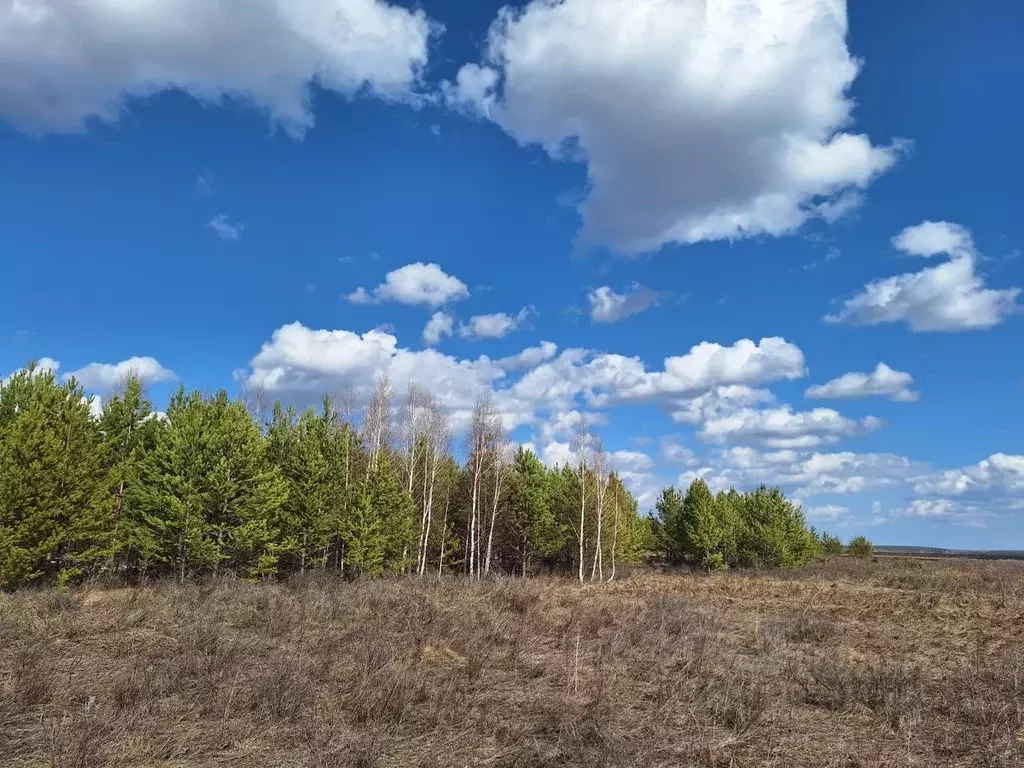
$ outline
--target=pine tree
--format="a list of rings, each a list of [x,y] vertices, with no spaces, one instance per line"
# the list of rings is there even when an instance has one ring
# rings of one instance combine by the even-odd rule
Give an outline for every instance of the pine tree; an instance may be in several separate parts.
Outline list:
[[[683,497],[675,487],[671,486],[664,489],[655,505],[660,525],[661,540],[660,545],[670,560],[677,563],[683,560],[687,550],[685,521],[683,503]]]
[[[517,540],[516,547],[519,553],[519,569],[525,576],[528,571],[531,558],[535,556],[550,557],[566,545],[567,532],[558,522],[553,510],[551,481],[549,473],[533,452],[520,447],[514,458],[511,487],[509,493],[510,527]]]
[[[100,432],[81,389],[73,379],[59,386],[53,373],[31,365],[0,387],[0,586],[14,587],[47,576],[61,575],[62,581],[95,571],[110,556],[112,527],[103,487],[104,477]]]
[[[120,393],[111,398],[105,403],[99,424],[104,446],[104,460],[113,521],[113,550],[111,558],[115,571],[134,574],[142,568],[148,540],[141,528],[141,515],[137,505],[140,480],[140,464],[159,439],[159,431],[166,426],[154,413],[138,376],[129,376],[124,382]]]
[[[191,573],[217,573],[223,565],[249,577],[268,575],[276,570],[278,527],[281,506],[287,497],[287,488],[278,469],[270,463],[262,433],[242,403],[230,401],[223,390],[210,399],[179,389],[168,409],[169,426],[143,463],[140,502],[152,559],[171,567],[177,578],[184,580]]]
[[[696,563],[709,569],[719,569],[725,567],[725,559],[721,547],[723,540],[723,529],[720,523],[714,497],[711,493],[706,482],[701,478],[697,478],[690,485],[683,501],[683,540],[679,543],[685,554],[693,558]]]

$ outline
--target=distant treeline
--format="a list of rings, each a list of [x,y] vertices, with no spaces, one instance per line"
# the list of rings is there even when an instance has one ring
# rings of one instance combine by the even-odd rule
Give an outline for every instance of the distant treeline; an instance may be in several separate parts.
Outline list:
[[[1016,560],[1024,560],[1024,550],[962,550],[928,547],[881,545],[875,545],[874,550],[880,555],[899,556],[897,555],[926,557],[949,558],[987,559]]]

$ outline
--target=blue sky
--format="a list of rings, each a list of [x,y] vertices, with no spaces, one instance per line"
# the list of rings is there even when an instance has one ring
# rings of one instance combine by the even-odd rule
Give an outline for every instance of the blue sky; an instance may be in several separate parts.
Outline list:
[[[490,390],[514,435],[551,463],[565,458],[572,426],[584,413],[645,506],[661,486],[703,475],[714,487],[776,482],[799,497],[813,522],[845,536],[865,533],[878,542],[977,547],[1024,547],[1024,364],[1020,288],[1024,283],[1019,88],[1024,69],[1024,11],[1012,2],[894,7],[888,3],[730,1],[570,0],[524,4],[426,2],[414,7],[367,0],[216,0],[184,10],[160,0],[123,4],[39,0],[0,11],[0,375],[43,357],[103,398],[126,367],[143,371],[158,406],[178,384],[205,389],[261,382],[273,396],[301,405],[350,383],[362,392],[385,367],[400,390],[410,378],[435,391],[461,424],[478,394]]]

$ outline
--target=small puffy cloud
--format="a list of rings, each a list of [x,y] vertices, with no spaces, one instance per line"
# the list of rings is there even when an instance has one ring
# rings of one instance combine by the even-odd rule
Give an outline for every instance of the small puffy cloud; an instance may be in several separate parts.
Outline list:
[[[42,357],[35,361],[34,371],[34,375],[38,375],[42,373],[51,373],[56,374],[60,367],[59,361],[48,357]],[[0,380],[0,386],[6,385],[13,376],[28,369],[21,368],[13,371],[7,376]]]
[[[175,378],[174,372],[161,365],[154,357],[133,357],[115,364],[101,363],[92,363],[82,368],[64,375],[62,379],[67,380],[73,377],[86,389],[101,392],[110,392],[120,383],[130,376],[138,377],[142,382],[147,384],[163,382]]]
[[[906,229],[893,240],[903,251],[921,256],[932,256],[947,252],[949,260],[939,265],[870,282],[857,294],[845,301],[839,311],[824,318],[826,322],[859,325],[906,322],[913,332],[980,330],[998,325],[1008,316],[1020,310],[1017,299],[1021,292],[1020,287],[998,290],[987,288],[977,269],[978,260],[968,232],[961,227],[944,222],[925,222],[919,226]]]
[[[945,221],[935,222],[926,220],[920,224],[908,227],[891,239],[893,246],[909,255],[927,257],[943,254],[952,255],[974,253],[973,241],[970,232],[963,226]]]
[[[472,340],[491,339],[499,339],[518,329],[534,312],[533,307],[524,307],[515,315],[504,313],[496,313],[474,316],[466,323],[461,325],[459,329],[460,337]]]
[[[667,439],[662,443],[661,454],[661,458],[665,463],[684,466],[694,466],[697,462],[696,455],[692,450],[681,444],[671,439]]]
[[[973,504],[965,503],[949,499],[914,499],[904,507],[894,510],[891,517],[907,517],[936,522],[942,522],[978,528],[985,526],[986,519],[993,517],[995,513]]]
[[[451,315],[441,311],[437,311],[431,317],[426,324],[423,331],[423,338],[425,343],[429,346],[436,346],[444,337],[450,337],[453,333],[453,319]]]
[[[230,241],[237,241],[245,227],[240,223],[232,222],[223,214],[218,214],[209,221],[206,226],[217,235],[220,239]]]
[[[831,409],[819,408],[804,412],[795,412],[788,406],[765,409],[745,408],[706,420],[698,435],[708,442],[745,442],[773,448],[805,449],[836,443],[842,439],[866,434],[881,428],[882,422],[873,416],[859,421],[850,419]]]
[[[601,286],[588,294],[588,299],[590,306],[590,316],[593,322],[600,323],[615,323],[653,307],[658,302],[658,294],[636,283],[626,294],[615,293],[609,286]]]
[[[385,282],[373,289],[372,293],[361,287],[346,297],[351,303],[364,304],[392,301],[408,305],[424,305],[436,307],[468,297],[469,293],[467,286],[459,279],[444,272],[438,264],[417,262],[386,273]]]
[[[531,369],[553,358],[557,354],[558,346],[550,341],[543,341],[537,346],[524,349],[520,353],[497,360],[496,364],[505,371],[512,372]]]
[[[911,390],[913,379],[910,374],[894,370],[884,363],[879,363],[871,373],[850,372],[820,385],[813,386],[806,390],[805,396],[810,399],[844,399],[883,396],[898,402],[912,402],[919,399],[919,393]]]
[[[828,521],[834,522],[849,514],[849,509],[841,505],[830,504],[805,508],[804,513],[809,522]]]
[[[202,102],[216,104],[230,98],[253,102],[289,134],[300,136],[313,125],[311,92],[312,84],[350,97],[363,91],[388,100],[412,100],[428,60],[430,40],[441,29],[421,12],[378,0],[209,0],[185,5],[157,0],[122,2],[106,0],[33,0],[10,4],[0,15],[0,116],[21,129],[36,132],[72,132],[82,130],[90,118],[113,122],[120,117],[132,97],[146,98],[164,90],[178,89]]]
[[[442,90],[449,105],[493,121],[522,144],[538,144],[554,158],[587,163],[589,193],[580,205],[584,242],[606,244],[622,252],[643,252],[667,244],[791,233],[812,217],[831,221],[856,206],[864,189],[897,160],[901,146],[876,146],[867,136],[851,131],[854,102],[847,95],[860,67],[846,46],[848,27],[845,1],[818,0],[790,3],[759,0],[708,3],[701,0],[534,0],[521,8],[505,7],[491,26],[482,62],[466,64]]]

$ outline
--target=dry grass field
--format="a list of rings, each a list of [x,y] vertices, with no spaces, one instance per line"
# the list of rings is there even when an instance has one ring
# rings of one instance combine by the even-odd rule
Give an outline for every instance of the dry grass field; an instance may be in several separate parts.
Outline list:
[[[312,580],[285,585],[243,584],[83,591],[68,595],[28,591],[0,598],[0,766],[91,766],[269,766],[318,768],[371,766],[618,766],[787,767],[962,766],[1000,768],[1024,764],[1024,563],[883,558],[873,562],[840,559],[796,573],[702,575],[638,572],[612,584],[579,586],[566,579],[501,580],[481,583],[402,579],[357,584]]]

